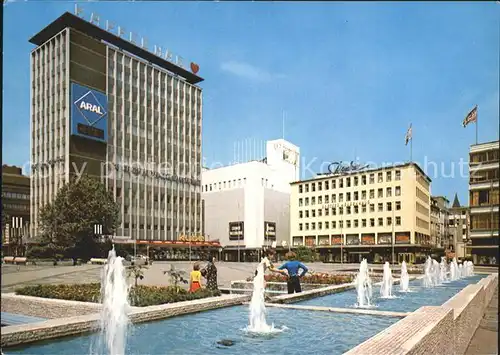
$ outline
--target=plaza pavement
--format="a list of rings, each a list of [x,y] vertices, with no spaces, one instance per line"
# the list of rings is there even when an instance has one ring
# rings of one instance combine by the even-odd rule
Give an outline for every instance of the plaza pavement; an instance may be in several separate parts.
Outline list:
[[[17,288],[27,285],[46,284],[65,284],[99,282],[101,273],[103,266],[97,265],[65,266],[39,265],[41,266],[20,266],[8,265],[2,264],[2,292],[12,292]],[[217,262],[216,265],[218,269],[218,282],[220,287],[229,287],[232,281],[239,280],[243,280],[253,275],[258,263]],[[139,284],[160,286],[168,284],[168,277],[162,272],[170,269],[170,265],[174,265],[175,269],[190,272],[194,262],[154,262],[145,271],[145,275],[144,279],[139,281]],[[354,270],[360,266],[357,264],[343,264],[309,263],[307,265],[310,270],[317,272],[331,272],[346,269]],[[381,265],[377,265],[372,268],[381,268]],[[206,263],[202,262],[201,267]]]

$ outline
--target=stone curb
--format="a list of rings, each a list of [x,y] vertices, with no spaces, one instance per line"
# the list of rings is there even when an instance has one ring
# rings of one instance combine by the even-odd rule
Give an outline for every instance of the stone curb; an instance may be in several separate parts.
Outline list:
[[[37,323],[2,327],[1,338],[1,347],[3,348],[45,340],[80,334],[88,332],[94,332],[99,330],[100,315],[97,313],[87,315],[64,318],[53,319]],[[175,316],[189,314],[207,310],[239,305],[250,300],[250,296],[246,295],[225,295],[222,296],[155,306],[143,307],[136,307],[130,311],[129,318],[132,323],[138,323],[163,319]]]

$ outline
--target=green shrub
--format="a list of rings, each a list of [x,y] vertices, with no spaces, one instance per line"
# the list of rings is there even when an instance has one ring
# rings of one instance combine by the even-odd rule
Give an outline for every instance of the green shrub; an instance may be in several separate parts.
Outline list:
[[[129,297],[131,306],[141,307],[186,301],[221,295],[219,291],[215,292],[205,289],[201,289],[194,293],[190,293],[184,289],[172,287],[167,287],[145,286],[140,285],[136,287],[132,287],[129,293]],[[96,303],[100,302],[100,289],[101,287],[99,283],[86,283],[88,284],[52,285],[50,284],[46,285],[26,286],[16,290],[16,294],[37,297],[70,300],[85,302],[92,302]]]

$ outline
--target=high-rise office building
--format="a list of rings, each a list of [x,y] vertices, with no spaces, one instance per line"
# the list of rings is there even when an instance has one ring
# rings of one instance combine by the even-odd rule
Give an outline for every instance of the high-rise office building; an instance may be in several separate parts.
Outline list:
[[[196,74],[200,67],[192,62],[189,69],[185,69],[181,58],[157,46],[149,46],[147,40],[130,33],[93,13],[88,15],[76,6],[74,14],[66,12],[30,39],[36,46],[31,53],[31,158],[33,163],[31,181],[31,235],[37,236],[40,208],[54,199],[60,187],[71,178],[86,174],[100,178],[113,193],[121,208],[121,224],[114,235],[118,239],[125,239],[172,241],[180,236],[201,234],[201,160],[202,90],[197,84],[204,80]]]

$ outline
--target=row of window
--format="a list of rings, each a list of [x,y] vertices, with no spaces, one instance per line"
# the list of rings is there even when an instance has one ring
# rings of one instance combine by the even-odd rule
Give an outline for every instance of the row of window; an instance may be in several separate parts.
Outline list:
[[[2,205],[5,210],[10,210],[25,211],[29,211],[29,205],[25,204],[14,204],[6,203]]]
[[[315,192],[317,187],[318,191],[333,189],[337,188],[342,188],[347,187],[358,186],[360,182],[362,186],[367,184],[367,177],[370,185],[375,183],[375,173],[370,173],[372,174],[350,177],[343,177],[325,181],[311,182],[303,183],[299,185],[299,193]],[[389,170],[386,174],[385,182],[391,182],[393,178],[393,172]],[[401,171],[397,169],[394,173],[394,180],[398,181],[401,180]],[[384,181],[383,172],[379,172],[377,175],[377,183],[383,183]]]
[[[330,216],[330,208],[320,208],[322,209],[302,210],[299,211],[299,218],[312,218],[325,216]],[[352,206],[345,206],[346,215],[354,214],[363,213],[367,213],[367,204],[359,206],[358,205]],[[337,215],[337,209],[338,211],[338,215],[344,215],[344,205],[339,207],[331,207],[331,215]],[[393,203],[388,201],[386,204],[386,211],[392,211]],[[379,202],[377,212],[384,212],[384,204]],[[401,202],[397,200],[394,204],[397,211],[401,210]],[[375,204],[369,204],[369,212],[375,212]]]
[[[318,205],[319,204],[337,203],[337,194],[331,194],[331,200],[329,195],[308,197],[303,198],[299,198],[299,206],[308,206],[310,201],[310,205],[315,205],[317,200]],[[375,199],[375,189],[370,189],[367,195],[367,190],[363,190],[360,194],[358,191],[345,193],[346,201],[347,202],[353,201],[366,200],[368,195],[369,199]],[[385,197],[389,198],[393,196],[392,190],[393,191],[392,187],[387,187],[385,190]],[[401,196],[401,187],[397,185],[394,189],[394,196]],[[384,198],[384,189],[379,188],[377,192],[377,198]],[[338,202],[344,202],[344,193],[338,193]]]
[[[498,212],[491,214],[482,214],[474,215],[476,214],[471,215],[471,230],[494,230],[499,231],[499,216]]]
[[[299,223],[298,227],[299,231],[308,230],[327,230],[332,229],[343,228],[357,228],[376,227],[375,218],[370,218],[369,220],[365,219],[358,220],[358,219],[353,220],[337,221],[313,222]],[[384,227],[384,218],[381,217],[377,219],[378,224],[376,225],[379,227]],[[395,225],[400,227],[401,223],[401,217],[396,215],[395,220]],[[386,226],[392,226],[392,217],[386,217]]]
[[[470,155],[470,162],[473,163],[489,163],[498,162],[500,159],[500,150],[497,149],[493,150],[484,152],[472,153]]]
[[[124,223],[124,228],[128,230],[131,226],[133,228],[131,229],[148,230],[159,230],[163,231],[165,230],[165,226],[164,225],[160,225],[140,224],[139,225],[135,224],[131,224],[127,222],[128,223]],[[179,228],[169,225],[167,225],[166,230],[169,231],[176,230],[174,231],[183,230],[186,232],[180,232],[181,234],[188,233],[201,233],[201,228],[198,222],[198,226],[193,226],[189,227]]]
[[[196,87],[179,79],[174,77],[169,73],[160,69],[152,67],[141,60],[116,51],[110,48],[110,58],[115,57],[108,62],[108,71],[113,72],[116,64],[116,73],[120,76],[123,70],[126,74],[130,72],[133,74],[138,73],[142,74],[148,78],[148,81],[154,75],[156,79],[160,79],[161,82],[165,82],[168,78],[168,81],[173,82],[174,89],[183,84],[189,87],[197,88]]]
[[[10,192],[2,191],[2,196],[3,198],[14,199],[18,199],[29,200],[30,198],[29,194],[21,193]]]
[[[216,191],[228,188],[231,188],[242,187],[246,185],[246,178],[238,178],[240,179],[226,180],[228,181],[216,182],[212,183],[203,185],[202,190],[204,192]]]
[[[493,205],[498,205],[500,200],[499,199],[499,188],[494,188],[487,190],[488,189],[482,190],[475,190],[470,192],[470,207],[486,206]]]

